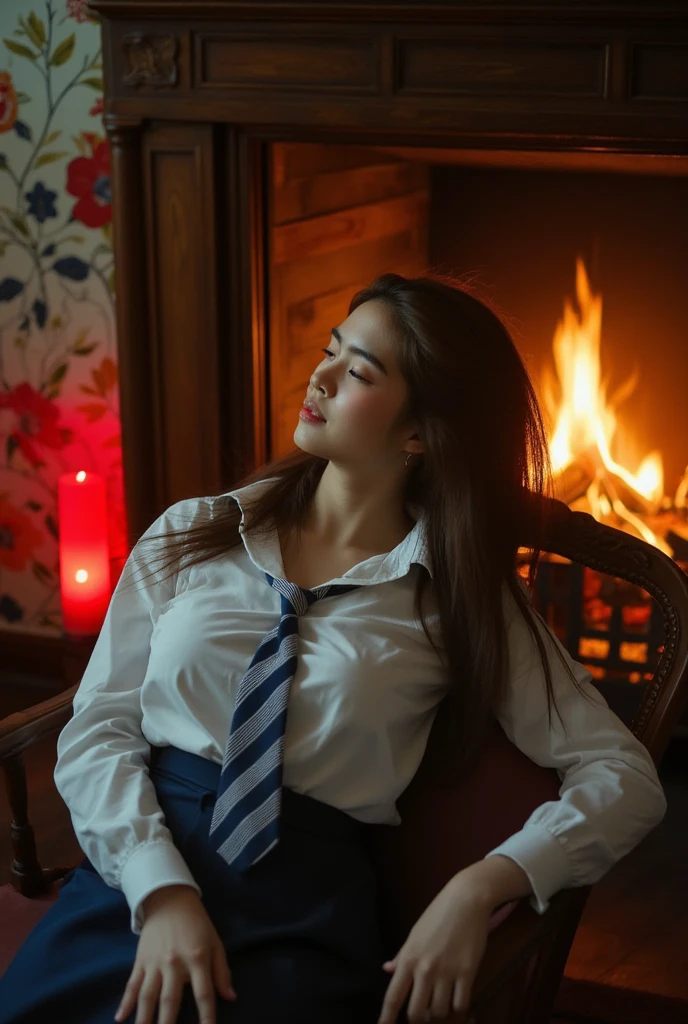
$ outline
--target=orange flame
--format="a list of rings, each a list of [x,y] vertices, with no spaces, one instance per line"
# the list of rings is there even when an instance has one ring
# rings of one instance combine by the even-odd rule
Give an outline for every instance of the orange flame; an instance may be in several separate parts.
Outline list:
[[[616,407],[634,391],[637,377],[633,374],[610,401],[601,374],[600,350],[602,317],[602,296],[592,292],[583,260],[576,260],[576,292],[580,315],[573,309],[569,300],[565,298],[563,318],[558,323],[553,340],[553,352],[558,381],[548,370],[543,376],[543,398],[555,425],[550,442],[550,453],[555,476],[582,456],[593,460],[597,468],[594,481],[588,489],[587,496],[591,511],[600,519],[614,511],[633,531],[670,554],[671,550],[619,497],[619,488],[625,488],[628,496],[647,512],[658,512],[664,496],[664,475],[661,454],[656,451],[649,453],[633,473],[612,457],[611,450],[617,428]]]

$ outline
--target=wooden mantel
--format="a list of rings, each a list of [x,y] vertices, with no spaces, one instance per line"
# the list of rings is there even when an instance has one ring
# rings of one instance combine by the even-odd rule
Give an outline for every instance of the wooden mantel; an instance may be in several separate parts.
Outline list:
[[[510,153],[535,160],[550,154],[561,159],[640,161],[664,170],[688,162],[688,6],[682,2],[458,2],[290,2],[198,0],[92,0],[102,20],[105,73],[105,120],[112,147],[118,334],[126,502],[132,543],[163,508],[184,496],[217,493],[270,455],[269,293],[265,246],[271,142],[297,142],[395,146],[406,153],[430,146],[435,151]]]

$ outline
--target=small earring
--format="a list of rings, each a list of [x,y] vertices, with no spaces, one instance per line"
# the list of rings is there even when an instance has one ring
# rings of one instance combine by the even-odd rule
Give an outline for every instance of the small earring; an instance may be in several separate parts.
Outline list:
[[[408,462],[413,453],[409,452],[405,461],[405,467],[409,466],[408,465]]]

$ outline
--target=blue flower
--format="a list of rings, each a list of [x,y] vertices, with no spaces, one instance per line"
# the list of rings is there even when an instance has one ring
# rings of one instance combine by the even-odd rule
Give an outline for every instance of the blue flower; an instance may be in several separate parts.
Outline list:
[[[57,217],[57,212],[55,206],[55,201],[57,197],[57,193],[46,188],[43,183],[37,182],[32,190],[24,195],[29,205],[28,213],[34,217],[39,223],[43,223],[46,219]]]

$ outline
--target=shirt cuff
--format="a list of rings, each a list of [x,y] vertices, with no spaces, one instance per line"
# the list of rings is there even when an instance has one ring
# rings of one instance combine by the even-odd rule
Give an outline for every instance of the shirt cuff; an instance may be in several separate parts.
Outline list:
[[[514,834],[488,853],[486,857],[498,854],[510,857],[523,869],[529,879],[533,892],[529,899],[529,903],[538,914],[544,914],[548,908],[550,897],[560,890],[573,885],[572,869],[562,844],[566,841],[555,836],[542,826],[536,825],[525,825],[520,831]]]
[[[153,892],[166,886],[184,884],[191,885],[201,897],[202,892],[177,847],[169,840],[152,840],[136,847],[121,871],[120,885],[131,911],[131,929],[134,934],[140,935],[143,924],[143,911],[142,904],[145,898]]]

